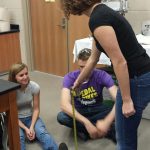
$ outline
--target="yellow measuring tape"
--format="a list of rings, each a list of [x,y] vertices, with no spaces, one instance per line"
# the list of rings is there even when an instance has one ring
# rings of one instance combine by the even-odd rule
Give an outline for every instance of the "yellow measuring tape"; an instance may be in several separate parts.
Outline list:
[[[75,150],[78,150],[78,146],[77,137],[77,132],[76,125],[75,112],[75,107],[74,100],[73,91],[72,89],[70,94],[71,94],[72,110],[73,112],[73,126],[74,134],[74,138]]]

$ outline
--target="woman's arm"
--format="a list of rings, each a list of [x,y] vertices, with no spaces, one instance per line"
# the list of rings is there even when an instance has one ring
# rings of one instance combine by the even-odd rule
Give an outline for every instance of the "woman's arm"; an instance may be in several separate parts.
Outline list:
[[[96,45],[95,47],[95,42],[93,39],[92,48],[91,55],[88,60],[85,67],[84,68],[76,80],[72,88],[75,89],[79,87],[83,82],[87,77],[88,79],[88,75],[89,76],[91,72],[94,68],[99,60],[99,59],[101,52],[97,50]]]
[[[123,109],[123,113],[127,118],[135,113],[135,111],[131,97],[130,93],[130,89],[129,76],[127,63],[120,49],[117,39],[114,29],[110,26],[102,26],[95,29],[94,34],[96,38],[103,48],[109,57],[111,59],[116,76],[119,83],[119,86],[120,88],[123,101],[123,106],[122,111]]]

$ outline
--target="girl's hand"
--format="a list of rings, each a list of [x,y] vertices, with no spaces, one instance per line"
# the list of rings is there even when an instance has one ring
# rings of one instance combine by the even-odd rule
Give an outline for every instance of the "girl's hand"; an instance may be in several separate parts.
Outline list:
[[[25,130],[25,132],[27,137],[30,141],[30,131],[27,127]]]
[[[26,134],[27,138],[31,141],[35,139],[35,133],[34,129],[27,129]]]
[[[33,128],[30,128],[30,136],[31,134],[30,139],[33,140],[35,139],[35,132]]]

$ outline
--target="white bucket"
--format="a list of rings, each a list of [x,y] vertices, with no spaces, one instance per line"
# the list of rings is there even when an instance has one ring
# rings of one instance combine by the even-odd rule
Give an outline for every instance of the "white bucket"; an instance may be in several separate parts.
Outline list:
[[[10,15],[7,9],[8,8],[0,7],[0,21],[10,21]]]
[[[0,21],[0,32],[3,32],[10,31],[10,22],[8,21]]]

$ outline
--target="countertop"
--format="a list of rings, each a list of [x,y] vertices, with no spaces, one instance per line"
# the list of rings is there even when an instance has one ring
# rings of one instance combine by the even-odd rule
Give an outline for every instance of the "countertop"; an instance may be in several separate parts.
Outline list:
[[[20,88],[20,84],[12,82],[5,80],[0,79],[0,95],[5,94],[6,93]]]
[[[2,34],[6,34],[11,33],[20,32],[19,25],[15,24],[10,24],[10,31],[0,32],[0,36]]]

